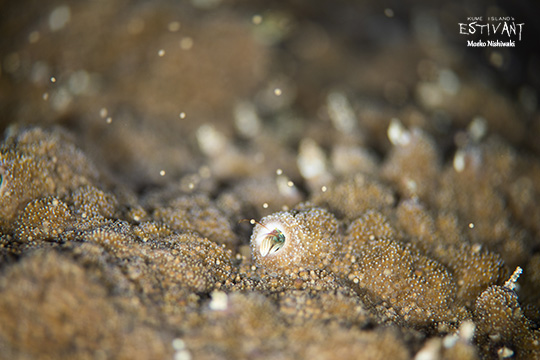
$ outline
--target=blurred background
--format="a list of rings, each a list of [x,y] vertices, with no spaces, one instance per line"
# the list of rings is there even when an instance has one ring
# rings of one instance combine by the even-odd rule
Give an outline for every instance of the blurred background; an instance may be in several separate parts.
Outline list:
[[[418,126],[433,135],[445,155],[451,156],[456,146],[455,135],[476,118],[517,147],[538,155],[540,149],[538,103],[540,76],[538,1],[419,1],[293,1],[285,2],[226,0],[156,1],[101,0],[93,1],[4,1],[0,1],[0,130],[4,132],[12,125],[60,126],[72,132],[78,144],[115,178],[139,190],[209,168],[225,184],[241,177],[267,175],[282,167],[295,180],[302,180],[294,161],[303,139],[310,137],[325,151],[340,142],[364,146],[383,157],[390,147],[386,132],[391,119],[398,117],[405,127]],[[469,48],[466,41],[482,37],[459,34],[459,23],[467,23],[467,17],[512,17],[516,23],[524,24],[521,40],[515,39],[516,48]]]

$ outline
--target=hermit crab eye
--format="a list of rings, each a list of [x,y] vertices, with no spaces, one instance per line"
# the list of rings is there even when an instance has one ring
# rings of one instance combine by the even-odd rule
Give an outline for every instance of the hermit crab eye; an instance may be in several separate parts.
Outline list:
[[[1,165],[0,167],[0,193],[1,193],[5,184],[4,175],[5,170],[4,169]]]
[[[277,228],[266,234],[262,241],[261,240],[260,249],[261,256],[265,257],[266,256],[274,253],[280,250],[284,246],[286,238],[282,231]]]

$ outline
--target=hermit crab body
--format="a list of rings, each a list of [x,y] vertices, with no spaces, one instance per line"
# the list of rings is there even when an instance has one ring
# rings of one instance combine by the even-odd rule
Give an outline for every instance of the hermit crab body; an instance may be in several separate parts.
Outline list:
[[[332,260],[337,250],[337,233],[339,229],[339,224],[333,215],[326,210],[319,208],[311,208],[304,210],[297,210],[278,212],[265,217],[255,226],[251,239],[252,257],[259,268],[268,272],[277,273],[289,270],[293,271],[303,269],[317,269],[326,267]]]

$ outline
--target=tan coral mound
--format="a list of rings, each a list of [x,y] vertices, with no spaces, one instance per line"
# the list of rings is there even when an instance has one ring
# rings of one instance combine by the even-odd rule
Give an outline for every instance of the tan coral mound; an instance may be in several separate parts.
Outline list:
[[[0,144],[0,359],[432,359],[459,360],[540,358],[540,127],[537,58],[526,46],[536,35],[527,18],[523,37],[514,49],[473,49],[463,46],[464,36],[456,31],[456,24],[482,10],[515,18],[540,12],[532,2],[520,10],[511,3],[481,0],[473,7],[464,1],[381,4],[377,1],[287,2],[212,0],[132,2],[122,0],[65,2],[0,1],[0,131],[4,134]]]

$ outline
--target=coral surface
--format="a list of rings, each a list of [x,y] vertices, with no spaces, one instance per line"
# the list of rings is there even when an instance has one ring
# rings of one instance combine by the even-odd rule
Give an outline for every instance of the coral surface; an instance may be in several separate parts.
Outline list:
[[[503,5],[484,0],[473,6],[466,1],[380,3],[376,1],[284,2],[229,0],[153,1],[0,1],[0,244],[0,359],[462,359],[540,359],[540,147],[539,72],[534,14],[539,14],[538,4]],[[516,48],[469,48],[466,41],[479,38],[460,34],[458,24],[474,16],[526,24],[520,39],[510,33]]]

